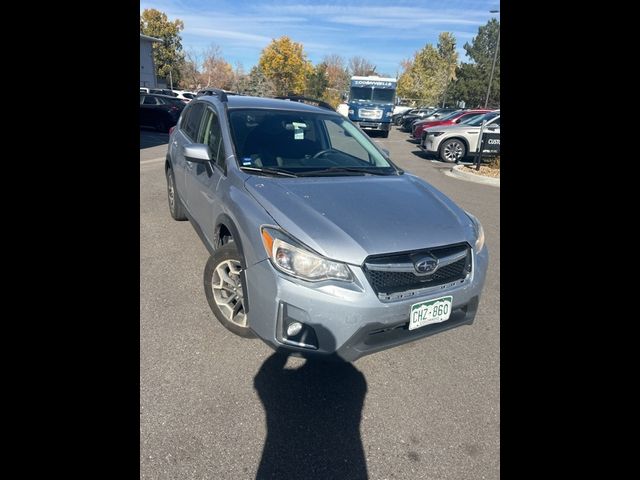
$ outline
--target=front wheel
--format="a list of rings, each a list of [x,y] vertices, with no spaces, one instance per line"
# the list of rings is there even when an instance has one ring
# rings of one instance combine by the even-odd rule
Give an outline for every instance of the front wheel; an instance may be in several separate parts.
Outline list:
[[[243,284],[241,275],[242,269],[241,257],[234,242],[230,241],[215,251],[206,264],[204,272],[204,284],[205,294],[210,307],[216,318],[225,328],[239,336],[249,338],[256,337],[250,329],[245,307],[244,297],[246,288]]]
[[[185,221],[187,218],[184,207],[175,186],[175,179],[172,168],[168,168],[166,171],[168,201],[171,216],[174,220],[181,221]]]
[[[455,139],[451,139],[449,140],[445,140],[440,147],[439,154],[442,161],[451,163],[455,162],[456,163],[460,161],[466,154],[466,148],[462,141]]]

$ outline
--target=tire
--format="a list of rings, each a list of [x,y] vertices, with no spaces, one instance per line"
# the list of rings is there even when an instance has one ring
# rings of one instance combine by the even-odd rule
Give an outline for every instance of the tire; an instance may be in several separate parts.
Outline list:
[[[400,126],[402,123],[402,119],[403,118],[399,117],[394,120],[394,124],[397,126]]]
[[[247,338],[254,338],[255,334],[249,328],[248,316],[244,313],[243,292],[244,288],[241,277],[241,256],[234,241],[230,241],[216,250],[209,258],[206,264],[204,272],[204,284],[205,294],[210,307],[216,318],[226,329],[239,336]],[[213,288],[218,285],[223,288]]]
[[[388,138],[389,134],[389,131],[383,131],[382,130],[381,135],[383,138]]]
[[[175,186],[175,180],[172,168],[168,168],[166,172],[167,184],[167,190],[169,209],[171,217],[177,221],[185,221],[187,218],[185,210]]]
[[[439,155],[441,160],[448,163],[457,163],[466,156],[466,148],[464,144],[461,140],[455,139],[450,139],[443,141],[439,148]]]

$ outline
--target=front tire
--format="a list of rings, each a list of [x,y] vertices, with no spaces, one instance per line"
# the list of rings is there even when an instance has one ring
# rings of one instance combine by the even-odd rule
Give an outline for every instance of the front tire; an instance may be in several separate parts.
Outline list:
[[[439,152],[440,159],[445,162],[450,163],[457,163],[466,156],[466,148],[463,142],[457,139],[451,139],[449,140],[445,140],[440,147]]]
[[[168,200],[170,213],[172,218],[177,221],[183,221],[187,220],[186,212],[175,186],[175,179],[172,168],[169,167],[166,171]]]
[[[210,307],[216,318],[223,326],[233,333],[242,337],[249,338],[256,337],[249,327],[248,317],[244,309],[244,293],[246,288],[243,284],[241,274],[242,268],[241,256],[234,242],[230,241],[215,251],[207,261],[204,272],[204,284],[205,294]]]

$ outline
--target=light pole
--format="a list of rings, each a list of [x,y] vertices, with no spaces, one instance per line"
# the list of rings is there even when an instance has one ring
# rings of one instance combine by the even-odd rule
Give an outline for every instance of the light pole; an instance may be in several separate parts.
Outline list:
[[[489,83],[485,102],[484,107],[486,109],[488,104],[493,76],[499,47],[500,37],[500,28],[498,25],[498,33],[496,47],[494,52],[494,56],[492,66]],[[499,13],[499,10],[491,10],[490,13]]]

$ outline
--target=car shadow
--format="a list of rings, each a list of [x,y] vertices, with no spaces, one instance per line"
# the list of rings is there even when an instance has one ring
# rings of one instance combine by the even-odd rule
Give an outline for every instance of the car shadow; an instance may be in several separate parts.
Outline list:
[[[334,357],[326,360],[307,359],[302,367],[295,369],[284,368],[290,354],[277,351],[264,362],[254,379],[254,386],[266,412],[267,434],[256,478],[261,479],[368,479],[367,468],[360,432],[360,424],[367,385],[364,375],[351,364]]]
[[[140,149],[144,149],[153,147],[161,145],[166,145],[169,141],[169,136],[167,133],[163,133],[151,128],[144,127],[140,127]]]

